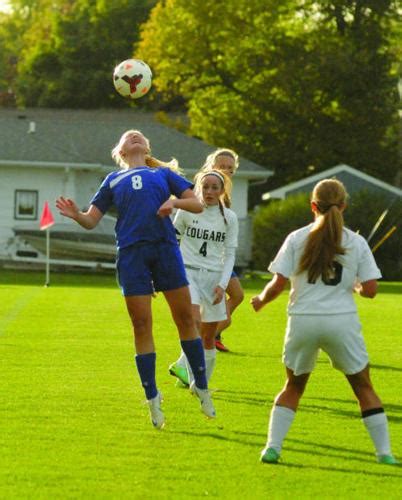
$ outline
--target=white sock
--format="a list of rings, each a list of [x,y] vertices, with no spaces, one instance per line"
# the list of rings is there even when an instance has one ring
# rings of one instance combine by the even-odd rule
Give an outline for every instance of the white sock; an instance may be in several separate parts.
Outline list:
[[[212,375],[212,373],[214,369],[216,361],[216,348],[211,348],[213,349],[204,349],[205,360],[206,368],[206,375],[207,381],[209,384],[209,381]]]
[[[391,455],[391,450],[389,434],[388,429],[388,423],[386,415],[384,412],[371,415],[363,418],[363,422],[373,442],[378,456],[383,455]]]
[[[275,449],[279,453],[281,452],[283,440],[284,440],[295,417],[295,411],[283,406],[274,405],[271,411],[269,423],[267,447]]]
[[[186,367],[186,360],[187,362],[186,356],[183,350],[182,350],[178,359],[175,363],[177,365],[182,367]]]

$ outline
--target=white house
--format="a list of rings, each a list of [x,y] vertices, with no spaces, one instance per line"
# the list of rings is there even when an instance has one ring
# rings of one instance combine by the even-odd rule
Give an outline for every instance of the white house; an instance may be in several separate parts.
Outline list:
[[[110,156],[110,151],[125,130],[133,128],[141,130],[150,140],[154,156],[166,161],[176,157],[188,178],[192,177],[215,147],[156,122],[152,113],[139,112],[131,109],[117,110],[101,110],[1,109],[0,118],[0,261],[20,261],[40,263],[44,261],[44,237],[39,231],[39,221],[44,203],[48,201],[55,219],[55,225],[50,229],[51,247],[51,259],[55,262],[94,266],[113,262],[114,256],[113,231],[114,219],[106,217],[97,229],[87,232],[58,214],[54,206],[54,200],[60,195],[74,198],[81,207],[86,207],[105,175],[116,168]],[[250,183],[267,179],[273,172],[242,157],[233,185],[233,208],[238,215],[240,226],[239,246],[236,263],[240,266],[247,266],[251,251],[251,222],[247,214],[248,188]]]

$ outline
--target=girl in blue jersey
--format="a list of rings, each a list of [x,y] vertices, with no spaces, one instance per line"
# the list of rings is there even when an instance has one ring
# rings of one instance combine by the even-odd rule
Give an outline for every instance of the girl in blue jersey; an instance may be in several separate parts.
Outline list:
[[[286,366],[287,381],[283,390],[277,395],[270,417],[267,444],[261,455],[261,461],[275,464],[279,458],[283,441],[294,419],[298,405],[316,361],[319,350],[324,350],[330,358],[333,366],[345,374],[359,402],[363,421],[375,446],[378,462],[391,465],[399,464],[391,452],[387,418],[379,398],[375,392],[370,379],[368,357],[353,296],[354,291],[363,297],[374,298],[377,288],[377,280],[381,275],[366,240],[343,226],[343,212],[346,206],[346,192],[342,183],[334,179],[325,179],[316,185],[312,194],[311,207],[315,217],[314,223],[292,232],[287,238],[269,268],[274,277],[261,293],[250,300],[255,311],[277,298],[290,280],[291,288],[288,309],[288,321],[284,346],[283,359]]]
[[[112,206],[117,211],[116,234],[118,279],[133,327],[136,353],[136,364],[149,406],[152,423],[157,428],[163,428],[165,420],[161,407],[161,395],[156,386],[155,373],[156,354],[152,331],[152,319],[151,302],[154,291],[163,291],[178,330],[182,348],[186,355],[195,375],[195,391],[200,400],[203,413],[212,419],[215,413],[208,389],[205,373],[205,361],[202,343],[197,333],[192,315],[191,302],[184,266],[170,215],[175,208],[195,213],[202,212],[203,207],[192,191],[192,184],[178,174],[177,163],[164,164],[150,155],[150,142],[140,131],[130,130],[123,134],[112,152],[112,158],[123,168],[108,175],[91,201],[89,209],[82,213],[73,200],[62,197],[57,199],[56,205],[61,214],[74,220],[86,229],[93,229]]]

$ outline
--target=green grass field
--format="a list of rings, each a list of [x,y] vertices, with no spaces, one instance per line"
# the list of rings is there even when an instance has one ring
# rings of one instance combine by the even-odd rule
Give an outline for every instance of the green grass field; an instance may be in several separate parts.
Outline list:
[[[198,401],[185,390],[176,388],[167,368],[179,353],[178,338],[162,294],[154,300],[154,330],[157,347],[157,380],[163,394],[167,425],[163,431],[153,430],[133,360],[132,334],[124,303],[113,276],[52,274],[50,288],[43,287],[44,274],[0,271],[0,499],[172,499],[210,497],[225,498],[402,498],[402,468],[378,465],[367,433],[361,422],[357,405],[343,376],[331,368],[326,357],[321,355],[285,444],[280,465],[260,464],[258,455],[265,443],[268,415],[273,399],[285,380],[281,354],[285,322],[286,293],[257,315],[249,307],[249,298],[263,286],[261,279],[245,280],[246,299],[235,315],[233,325],[223,338],[234,352],[226,354],[218,353],[217,365],[211,385],[218,416],[215,421],[207,421],[200,412]],[[402,283],[382,283],[376,300],[357,299],[371,360],[373,381],[388,413],[394,454],[402,459],[402,398],[401,301]]]

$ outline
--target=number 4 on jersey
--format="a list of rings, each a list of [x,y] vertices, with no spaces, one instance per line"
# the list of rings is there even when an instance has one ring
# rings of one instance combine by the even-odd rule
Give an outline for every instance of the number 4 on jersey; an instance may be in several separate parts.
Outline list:
[[[199,251],[199,253],[205,257],[207,256],[207,242],[204,242],[200,248]]]

